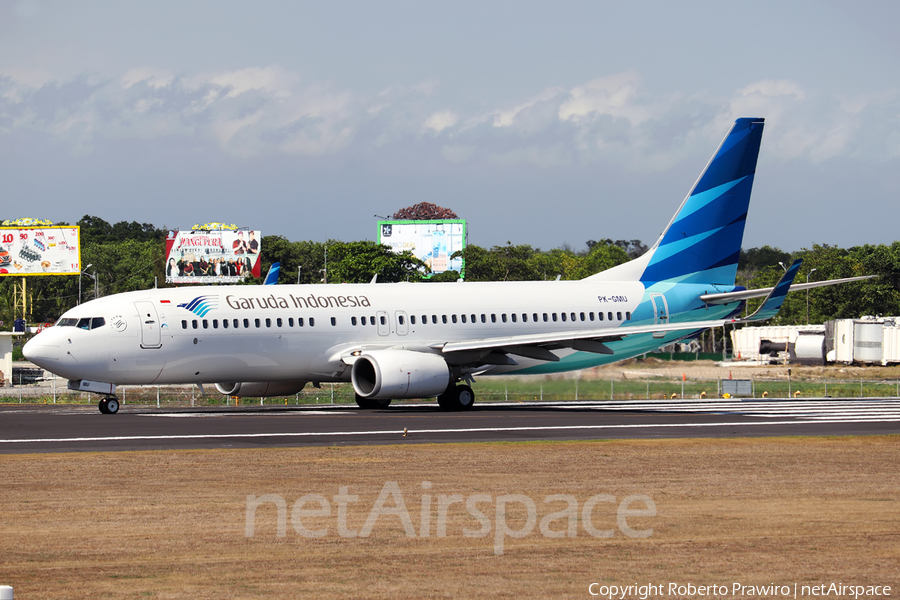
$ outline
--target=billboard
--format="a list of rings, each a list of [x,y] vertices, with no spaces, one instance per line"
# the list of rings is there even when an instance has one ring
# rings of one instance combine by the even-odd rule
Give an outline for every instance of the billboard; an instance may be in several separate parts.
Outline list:
[[[449,220],[387,220],[378,222],[379,230],[378,243],[386,245],[397,253],[407,250],[428,265],[433,275],[448,271],[456,271],[464,275],[464,263],[462,258],[449,258],[456,252],[464,249],[467,241],[466,223],[465,219],[451,219]]]
[[[169,231],[166,240],[166,282],[176,284],[199,283],[236,283],[248,276],[260,277],[260,266],[261,238],[260,231],[240,230],[220,230],[204,231]]]
[[[80,230],[78,226],[37,226],[35,227],[0,227],[0,276],[11,275],[23,276],[28,275],[77,275],[81,272],[80,249]]]

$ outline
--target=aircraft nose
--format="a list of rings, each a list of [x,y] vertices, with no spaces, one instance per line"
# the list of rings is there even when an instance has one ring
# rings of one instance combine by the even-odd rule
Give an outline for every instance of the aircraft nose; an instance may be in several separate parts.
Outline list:
[[[23,355],[28,361],[43,368],[50,370],[54,365],[58,364],[59,358],[59,348],[57,344],[49,343],[39,335],[27,342],[22,349]]]

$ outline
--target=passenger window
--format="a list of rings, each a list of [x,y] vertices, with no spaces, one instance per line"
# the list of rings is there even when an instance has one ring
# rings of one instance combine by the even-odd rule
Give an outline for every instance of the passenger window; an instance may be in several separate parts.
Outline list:
[[[256,328],[260,328],[261,326],[261,321],[259,318],[255,318],[254,321],[255,326]]]
[[[473,324],[477,322],[476,315],[474,314],[472,314],[470,315],[471,319],[471,323],[473,323]]]
[[[447,324],[447,317],[446,315],[442,315],[442,322],[443,324]]]
[[[533,316],[533,321],[537,323],[538,321],[538,315],[537,313],[533,313],[532,318]]]
[[[631,312],[626,312],[625,315],[626,320],[631,320]]]
[[[218,329],[218,321],[217,319],[213,319],[212,323],[214,329]]]
[[[362,318],[361,316],[361,323],[363,326],[367,325],[367,317],[363,316]]]
[[[276,320],[276,324],[279,328],[283,326],[283,321],[281,318],[277,318]]]
[[[491,314],[491,321],[492,323],[496,323],[497,321],[496,314]]]
[[[611,321],[613,320],[613,314],[612,312],[608,312],[607,315],[608,320]]]
[[[428,322],[428,320],[427,315],[422,315],[422,319],[421,320],[422,324],[427,324]]]
[[[462,323],[466,323],[467,321],[467,317],[464,313],[463,315],[462,313],[461,318]]]
[[[233,326],[236,330],[239,326],[239,322],[238,319],[234,319],[233,322]]]
[[[617,320],[621,321],[622,319],[622,313],[620,312],[616,312]]]
[[[197,320],[192,320],[192,328],[197,330],[199,325]]]
[[[332,326],[336,326],[336,317],[332,317],[330,318],[331,324]]]
[[[315,321],[313,317],[310,317],[309,320],[309,325],[310,327],[314,327],[315,323]]]
[[[588,314],[589,318],[590,321],[594,321],[595,319],[594,313],[593,312],[589,312]]]
[[[357,326],[357,317],[353,316],[351,318],[351,322],[352,326]]]
[[[267,328],[271,327],[271,320],[270,318],[266,318],[265,320],[265,324]]]
[[[227,319],[223,319],[222,324],[223,328],[226,329],[229,327],[229,322]]]
[[[453,324],[456,324],[457,322],[457,316],[458,315],[455,314],[451,315],[451,320]]]
[[[544,322],[548,322],[548,315],[547,313],[543,313],[543,320]]]
[[[297,319],[298,325],[298,327],[303,327],[304,325],[304,320],[302,317]]]
[[[485,314],[481,314],[481,321],[482,323],[486,323],[486,316]]]
[[[203,319],[202,321],[202,325],[203,329],[208,329],[209,327],[209,323],[207,319]]]
[[[183,329],[187,329],[187,322],[186,320],[182,320],[181,323],[182,323],[182,327]]]
[[[243,327],[245,328],[250,328],[249,319],[245,318],[244,320],[243,318]]]
[[[294,326],[294,319],[289,317],[288,322],[289,327],[293,328]]]
[[[562,322],[566,322],[567,318],[567,317],[566,313],[561,313],[561,318]]]
[[[552,313],[552,320],[553,322],[557,322],[557,313]]]
[[[415,325],[416,323],[416,319],[415,315],[411,315],[410,318],[411,325]]]
[[[501,313],[501,321],[504,323],[508,322],[507,321],[507,316],[504,312],[502,315]]]
[[[522,316],[522,321],[523,323],[528,321],[528,317],[527,313],[523,313]]]
[[[603,321],[604,319],[604,315],[602,312],[598,312],[597,315],[599,321]]]
[[[381,325],[386,325],[386,317],[384,316],[380,316],[379,319]]]
[[[432,322],[433,324],[437,324],[437,317],[436,315],[432,315]]]
[[[398,323],[399,325],[403,325],[405,321],[404,317],[402,315],[398,315]]]

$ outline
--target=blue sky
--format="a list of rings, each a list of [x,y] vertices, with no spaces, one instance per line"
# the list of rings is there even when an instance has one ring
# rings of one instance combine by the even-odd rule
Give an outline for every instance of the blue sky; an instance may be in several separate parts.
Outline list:
[[[821,242],[843,246],[894,242],[900,208],[900,2],[779,2],[453,2],[65,2],[0,0],[0,174],[3,218],[31,217],[73,222],[85,214],[183,229],[209,220],[234,223],[293,239],[375,239],[377,216],[426,200],[452,209],[469,221],[469,242],[486,246],[511,242],[547,248],[605,238],[655,241],[736,117],[765,117],[767,122],[744,246],[774,245],[791,250]]]

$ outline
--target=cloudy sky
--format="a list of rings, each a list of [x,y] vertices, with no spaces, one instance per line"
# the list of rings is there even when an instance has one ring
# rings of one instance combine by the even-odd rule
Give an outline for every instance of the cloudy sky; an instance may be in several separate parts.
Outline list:
[[[425,200],[450,208],[469,221],[469,242],[487,246],[511,242],[548,248],[602,238],[655,240],[736,117],[763,117],[767,120],[744,247],[772,244],[792,251],[818,242],[844,246],[900,240],[900,3],[893,1],[764,0],[752,3],[685,0],[677,2],[469,2],[352,2],[98,1],[0,0],[0,218],[31,217],[73,222],[86,214],[177,229],[216,220],[296,239],[375,239],[376,217]]]

